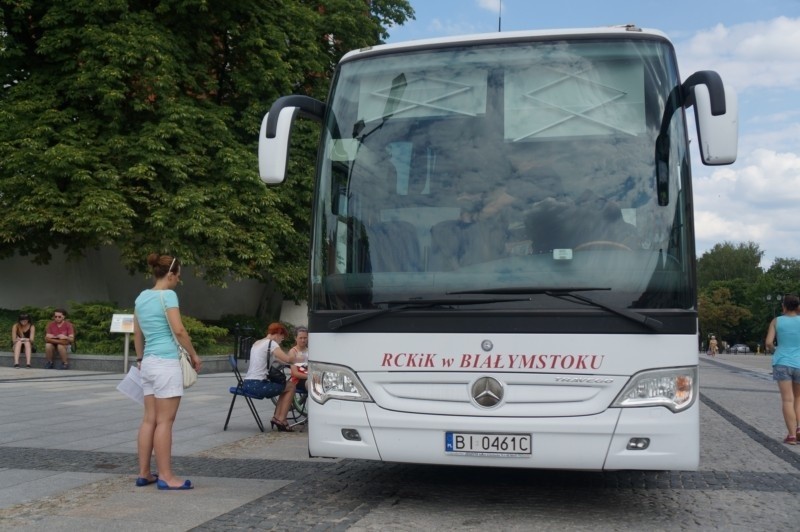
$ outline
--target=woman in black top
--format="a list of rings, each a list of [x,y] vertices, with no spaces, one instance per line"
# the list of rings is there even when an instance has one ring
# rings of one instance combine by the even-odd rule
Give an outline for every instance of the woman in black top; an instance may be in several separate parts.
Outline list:
[[[26,359],[26,367],[31,369],[31,357],[35,335],[35,327],[32,323],[29,315],[24,313],[19,315],[18,322],[13,325],[11,333],[13,346],[14,367],[19,369],[19,358],[24,345]]]

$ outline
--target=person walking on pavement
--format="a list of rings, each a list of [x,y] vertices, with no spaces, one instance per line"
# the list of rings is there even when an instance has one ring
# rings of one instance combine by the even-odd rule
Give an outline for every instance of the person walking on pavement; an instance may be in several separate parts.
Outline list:
[[[709,354],[712,356],[716,356],[718,353],[718,342],[715,337],[715,336],[712,335],[709,344]]]
[[[144,413],[138,436],[139,476],[136,481],[136,486],[144,486],[154,483],[162,490],[184,490],[194,488],[190,480],[181,481],[171,470],[172,429],[184,390],[182,374],[176,341],[189,352],[195,370],[200,371],[202,363],[182,322],[175,288],[180,280],[180,263],[172,256],[152,253],[146,258],[155,279],[154,288],[145,290],[136,298],[134,320],[134,342],[144,395]],[[151,473],[150,466],[153,450],[156,458],[157,474]]]
[[[766,339],[766,351],[775,350],[772,358],[773,374],[773,380],[777,381],[781,397],[782,412],[788,431],[788,435],[783,442],[790,445],[796,445],[800,432],[800,371],[800,317],[797,312],[800,301],[797,295],[788,295],[783,298],[782,304],[783,314],[773,319],[769,326]],[[779,344],[775,348],[776,337]]]

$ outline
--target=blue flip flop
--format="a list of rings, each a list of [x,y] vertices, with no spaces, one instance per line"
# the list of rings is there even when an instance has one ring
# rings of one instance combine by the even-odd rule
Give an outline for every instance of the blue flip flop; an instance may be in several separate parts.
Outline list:
[[[157,486],[159,490],[186,490],[193,489],[193,486],[190,480],[186,480],[183,485],[177,487],[173,487],[169,486],[166,482],[160,479],[157,479]]]
[[[136,481],[135,485],[138,487],[143,487],[157,482],[158,480],[158,474],[152,474],[153,477],[155,477],[155,480],[148,480],[147,478],[141,477],[137,478]]]

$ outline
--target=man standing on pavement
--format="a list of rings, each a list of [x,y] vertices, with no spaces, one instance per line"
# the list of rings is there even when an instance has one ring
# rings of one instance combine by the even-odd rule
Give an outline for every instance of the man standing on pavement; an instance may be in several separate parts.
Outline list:
[[[54,356],[56,350],[58,352],[62,362],[62,369],[69,369],[68,351],[68,347],[74,343],[74,329],[71,323],[66,320],[66,310],[59,308],[54,311],[53,320],[47,325],[45,338],[46,346],[46,369],[54,369]]]

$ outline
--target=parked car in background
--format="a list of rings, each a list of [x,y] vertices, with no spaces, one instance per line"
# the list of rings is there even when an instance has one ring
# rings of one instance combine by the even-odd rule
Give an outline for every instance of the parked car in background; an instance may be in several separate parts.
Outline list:
[[[732,346],[731,345],[730,352],[733,354],[745,353],[749,353],[750,351],[749,347],[747,345],[743,344],[736,344]]]

